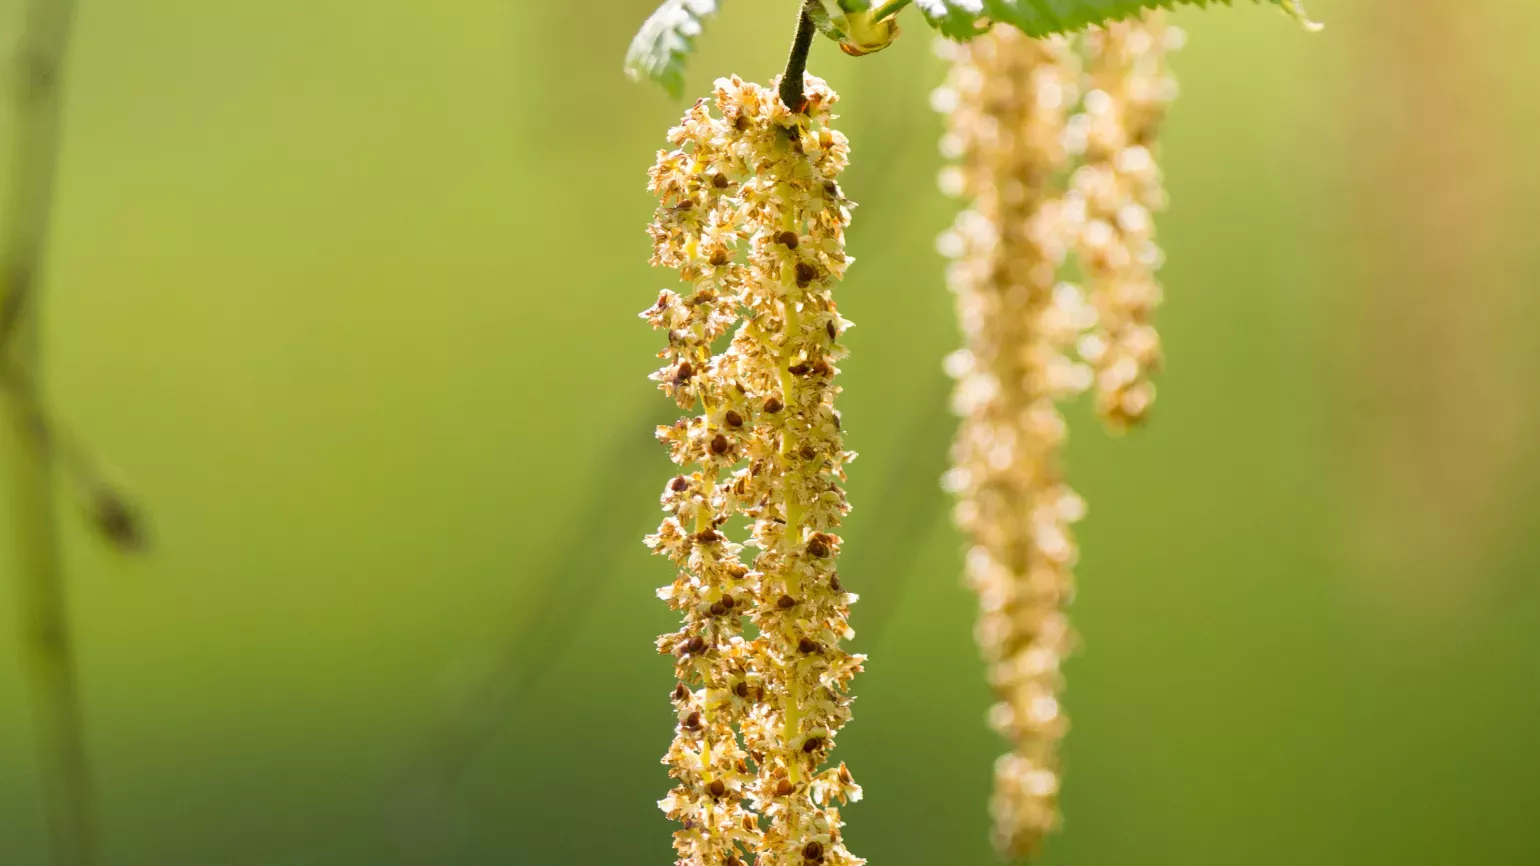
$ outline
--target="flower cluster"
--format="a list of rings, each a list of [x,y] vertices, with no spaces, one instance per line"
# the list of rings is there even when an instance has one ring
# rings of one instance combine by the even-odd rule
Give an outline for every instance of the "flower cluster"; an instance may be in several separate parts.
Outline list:
[[[982,603],[977,635],[997,699],[990,721],[1014,746],[997,764],[993,811],[997,846],[1011,854],[1030,857],[1059,820],[1057,745],[1067,726],[1057,698],[1061,685],[1058,665],[1075,640],[1063,610],[1072,595],[1076,548],[1069,526],[1083,514],[1083,503],[1063,482],[1059,456],[1066,428],[1056,404],[1089,386],[1090,371],[1066,354],[1095,317],[1075,286],[1058,282],[1057,273],[1075,233],[1062,196],[1052,192],[1067,163],[1065,133],[1079,70],[1067,40],[1031,40],[1012,28],[997,28],[967,44],[944,46],[952,62],[949,78],[936,100],[949,119],[942,150],[957,161],[943,176],[943,187],[972,203],[941,241],[942,251],[953,259],[948,273],[967,347],[948,358],[948,371],[959,380],[953,406],[963,419],[945,485],[960,497],[956,518],[971,540],[965,576]]]
[[[1061,454],[1067,430],[1058,405],[1095,385],[1098,411],[1116,431],[1144,418],[1154,394],[1149,375],[1159,363],[1159,341],[1149,321],[1161,291],[1153,276],[1161,255],[1153,240],[1153,214],[1165,198],[1150,148],[1175,86],[1164,72],[1163,57],[1182,37],[1157,13],[1142,21],[1117,23],[1084,37],[1084,58],[1066,39],[1033,40],[1002,26],[964,45],[942,44],[952,71],[934,101],[949,120],[941,151],[954,162],[941,174],[942,189],[970,203],[941,241],[967,347],[948,358],[948,370],[958,381],[953,407],[963,419],[944,486],[958,495],[957,522],[971,540],[965,575],[982,604],[977,634],[997,699],[989,719],[1013,746],[998,763],[992,808],[997,846],[1010,854],[1032,857],[1060,821],[1058,745],[1068,726],[1060,705],[1061,663],[1076,641],[1065,612],[1073,596],[1077,550],[1070,527],[1084,515],[1084,502],[1064,484]],[[1072,252],[1092,297],[1058,278]]]
[[[1163,256],[1154,239],[1154,213],[1165,208],[1166,199],[1154,150],[1159,129],[1177,87],[1166,68],[1166,54],[1182,45],[1184,32],[1167,24],[1165,13],[1153,12],[1140,19],[1116,22],[1087,34],[1083,110],[1070,120],[1069,148],[1084,157],[1072,180],[1070,200],[1082,219],[1076,250],[1086,284],[1099,318],[1099,327],[1080,341],[1080,354],[1096,368],[1096,409],[1111,430],[1121,431],[1146,419],[1156,393],[1149,376],[1161,366],[1161,345],[1151,319],[1163,293],[1155,275]]]
[[[664,761],[679,784],[659,804],[681,827],[674,836],[679,866],[739,866],[751,857],[758,866],[855,866],[864,862],[844,848],[838,805],[859,798],[860,790],[843,764],[827,765],[835,736],[850,718],[848,685],[864,660],[840,647],[851,635],[847,606],[857,598],[843,589],[834,565],[842,542],[835,532],[849,509],[840,485],[851,454],[843,449],[834,381],[846,322],[830,296],[851,260],[843,251],[850,206],[835,180],[848,163],[848,141],[829,126],[836,97],[820,79],[806,77],[806,114],[792,114],[769,89],[734,78],[717,81],[712,106],[701,99],[669,134],[672,150],[660,151],[648,185],[661,201],[651,227],[655,265],[676,269],[691,293],[664,291],[642,317],[668,336],[662,366],[651,378],[684,409],[701,412],[657,431],[681,472],[668,482],[661,499],[667,517],[646,543],[677,566],[677,578],[657,593],[684,617],[681,629],[658,638],[658,650],[675,656],[677,735]],[[734,517],[751,523],[743,544],[728,539]]]

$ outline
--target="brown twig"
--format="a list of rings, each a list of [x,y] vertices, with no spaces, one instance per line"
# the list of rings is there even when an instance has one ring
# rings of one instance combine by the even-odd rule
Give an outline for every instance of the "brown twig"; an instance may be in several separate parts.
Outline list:
[[[814,21],[808,11],[808,3],[804,3],[800,8],[798,22],[786,69],[780,82],[778,93],[783,103],[794,113],[803,113],[806,108],[806,99],[804,93],[804,81],[809,54],[816,30]]]

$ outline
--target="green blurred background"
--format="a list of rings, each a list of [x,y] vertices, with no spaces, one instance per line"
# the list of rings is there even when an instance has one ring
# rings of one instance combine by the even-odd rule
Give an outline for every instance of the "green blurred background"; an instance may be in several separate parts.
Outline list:
[[[682,107],[618,71],[647,3],[85,0],[69,67],[65,153],[47,281],[47,358],[54,409],[105,454],[153,515],[156,549],[147,559],[121,559],[69,520],[69,578],[108,865],[669,864],[662,755],[671,735],[669,665],[650,646],[671,615],[651,594],[670,572],[640,546],[670,465],[648,436],[669,405],[645,380],[658,340],[635,315],[668,279],[648,268],[646,169]],[[1179,15],[1191,42],[1174,63],[1184,87],[1163,143],[1172,207],[1163,222],[1169,363],[1152,427],[1116,441],[1074,406],[1071,476],[1088,501],[1076,617],[1086,648],[1070,665],[1067,826],[1043,862],[1055,866],[1288,864],[1522,866],[1540,863],[1540,170],[1540,10],[1501,0],[1318,0],[1310,10],[1330,26],[1313,37],[1261,6]],[[942,66],[913,10],[898,46],[859,60],[818,43],[811,67],[839,89],[855,161],[844,184],[858,209],[840,309],[854,321],[843,408],[854,464],[843,580],[859,594],[856,644],[872,656],[841,749],[868,795],[846,813],[851,848],[877,865],[992,863],[984,802],[999,741],[983,725],[989,699],[971,641],[972,599],[958,581],[961,546],[937,483],[949,436],[940,358],[959,343],[933,242],[955,209],[935,190],[937,119],[927,107]],[[4,617],[0,649],[0,864],[48,862],[15,616]],[[728,3],[691,66],[690,93],[731,72],[766,81],[781,65],[793,20],[784,1]],[[3,0],[0,29],[9,50],[20,3]],[[0,606],[16,608],[8,560]]]

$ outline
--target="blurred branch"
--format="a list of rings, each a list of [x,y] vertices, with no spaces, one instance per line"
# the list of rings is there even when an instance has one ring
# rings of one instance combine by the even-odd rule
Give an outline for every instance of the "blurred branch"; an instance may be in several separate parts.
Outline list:
[[[945,513],[947,499],[939,484],[947,463],[948,445],[957,421],[946,406],[952,382],[938,372],[924,392],[925,398],[916,405],[897,442],[892,468],[885,474],[875,496],[869,497],[879,515],[874,524],[882,543],[869,543],[856,549],[869,552],[849,570],[873,578],[869,585],[858,578],[845,583],[862,594],[856,611],[858,635],[865,635],[869,647],[882,643],[913,580],[918,555]],[[864,586],[874,586],[874,593],[860,592]]]
[[[16,365],[0,359],[0,392],[13,406],[12,412],[19,418],[18,428],[23,434],[41,440],[34,446],[45,451],[62,475],[89,525],[107,543],[123,552],[143,552],[149,545],[147,522],[137,505],[102,469],[94,456],[79,438],[70,433],[49,413],[35,387],[36,383],[22,374]]]
[[[40,379],[39,329],[36,311],[37,279],[51,221],[60,139],[60,81],[74,13],[71,0],[34,0],[27,6],[16,55],[15,116],[10,187],[0,252],[0,365],[7,386],[1,395],[10,427],[0,445],[9,480],[25,657],[32,684],[53,857],[58,866],[88,866],[96,861],[94,810],[76,667],[71,644],[52,478],[55,452],[36,398]]]
[[[528,703],[531,696],[571,648],[606,581],[616,570],[615,561],[620,554],[643,555],[640,530],[630,544],[610,542],[634,530],[631,520],[665,482],[664,465],[657,460],[660,450],[651,432],[665,409],[651,400],[627,416],[584,493],[581,514],[560,523],[572,530],[550,548],[561,552],[538,578],[535,596],[523,606],[525,613],[496,665],[479,680],[442,723],[411,766],[399,796],[415,808],[442,813],[452,808],[450,790],[493,740]],[[562,617],[549,616],[551,610],[565,611]]]

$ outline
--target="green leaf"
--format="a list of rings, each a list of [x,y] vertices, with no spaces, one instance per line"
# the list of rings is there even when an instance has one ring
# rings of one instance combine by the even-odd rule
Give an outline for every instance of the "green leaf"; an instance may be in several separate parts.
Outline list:
[[[930,23],[948,37],[955,39],[968,39],[982,31],[984,26],[979,19],[985,15],[984,3],[980,0],[915,0],[915,4]]]
[[[666,0],[647,20],[633,39],[626,57],[625,72],[634,80],[648,79],[657,82],[675,99],[683,95],[683,76],[686,59],[694,49],[696,39],[703,31],[705,22],[718,11],[718,0]]]
[[[956,39],[967,39],[982,32],[993,22],[1010,24],[1035,37],[1074,31],[1115,20],[1138,16],[1147,10],[1192,5],[1203,7],[1215,5],[1231,5],[1232,0],[913,0],[926,19],[946,36]],[[1320,27],[1306,18],[1299,0],[1253,0],[1276,6],[1313,29]]]
[[[837,0],[837,4],[841,10],[847,14],[867,11],[871,5],[870,0]]]

